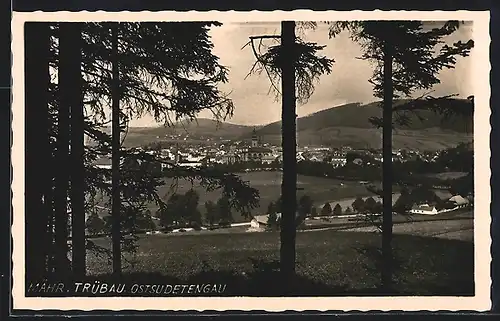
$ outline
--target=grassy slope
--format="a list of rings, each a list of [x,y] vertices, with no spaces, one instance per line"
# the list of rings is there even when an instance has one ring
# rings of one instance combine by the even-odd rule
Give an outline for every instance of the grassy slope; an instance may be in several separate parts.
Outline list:
[[[146,279],[160,284],[161,276],[167,275],[181,283],[202,276],[203,282],[213,282],[222,281],[229,284],[226,295],[263,295],[267,291],[274,291],[273,286],[280,287],[276,278],[269,269],[263,268],[262,261],[271,264],[279,258],[279,233],[260,233],[222,234],[178,236],[145,236],[139,242],[138,262],[127,272],[138,272]],[[297,237],[297,271],[301,279],[297,289],[303,295],[312,295],[321,293],[327,295],[340,295],[369,293],[377,284],[380,274],[373,269],[374,263],[366,254],[362,254],[363,250],[380,246],[380,236],[373,233],[318,231],[317,232],[299,233]],[[395,235],[393,243],[405,266],[398,274],[397,290],[414,295],[472,295],[474,286],[473,253],[473,244],[469,242],[446,240],[405,235]],[[110,267],[106,261],[89,257],[89,271],[92,275],[109,273]],[[101,245],[107,246],[107,241],[102,240]],[[255,265],[261,261],[260,268]]]
[[[328,109],[298,119],[297,124],[298,140],[300,145],[328,145],[336,147],[340,147],[347,144],[359,148],[381,148],[381,130],[375,128],[367,121],[371,117],[381,117],[381,110],[375,102],[367,105],[349,104]],[[423,112],[419,114],[426,119],[422,121],[415,116],[411,116],[411,125],[407,127],[398,127],[394,133],[393,145],[397,148],[428,149],[439,149],[454,146],[458,143],[472,140],[472,135],[467,133],[467,121],[459,117],[453,117],[445,121],[431,112]],[[265,141],[279,143],[281,122],[274,122],[258,130],[258,134],[262,136]]]
[[[377,102],[364,105],[353,103],[326,109],[298,119],[297,124],[298,131],[312,129],[319,130],[331,127],[347,127],[369,129],[374,127],[368,120],[371,117],[382,117],[382,110]],[[462,133],[466,131],[466,121],[460,117],[453,117],[448,120],[444,121],[438,116],[432,112],[428,111],[424,111],[419,113],[425,120],[421,122],[418,117],[414,115],[409,115],[411,119],[411,124],[408,128],[414,130],[419,130],[431,128],[438,128]],[[273,134],[280,130],[281,122],[278,121],[265,126],[258,131],[261,135]],[[398,126],[396,128],[406,128]]]
[[[324,145],[339,148],[346,145],[356,148],[381,148],[382,141],[381,130],[373,128],[366,128],[340,127],[330,127],[319,130],[310,129],[298,131],[297,137],[299,146],[319,146]],[[430,128],[419,130],[403,130],[399,129],[393,132],[393,144],[394,148],[399,148],[425,150],[437,150],[456,146],[459,142],[472,142],[472,136],[460,133],[444,131],[438,128]],[[281,141],[280,133],[274,134],[266,134],[262,136],[263,141],[279,145]]]

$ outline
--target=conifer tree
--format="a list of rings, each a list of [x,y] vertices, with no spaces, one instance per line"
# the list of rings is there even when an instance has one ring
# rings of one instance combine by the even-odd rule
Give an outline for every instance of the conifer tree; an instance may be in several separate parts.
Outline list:
[[[282,190],[281,228],[280,269],[285,280],[289,279],[295,272],[295,263],[296,257],[295,250],[297,199],[296,195],[297,187],[296,166],[297,168],[296,151],[296,102],[305,103],[310,97],[314,91],[314,83],[320,76],[331,72],[333,60],[316,54],[325,47],[313,43],[305,42],[296,36],[296,23],[292,21],[281,21],[281,35],[267,35],[251,36],[248,44],[252,48],[256,61],[248,74],[266,74],[271,82],[270,89],[281,99],[282,109],[282,135],[283,167]],[[266,52],[258,52],[265,39],[277,41],[276,45],[268,46]],[[315,23],[301,22],[300,27],[315,27]],[[255,42],[260,42],[257,47]]]
[[[428,90],[440,82],[438,73],[443,69],[454,68],[457,56],[467,57],[474,45],[473,40],[459,41],[451,45],[444,43],[443,38],[455,32],[460,26],[460,21],[446,21],[441,27],[425,30],[423,21],[351,21],[349,22],[337,22],[330,27],[330,36],[334,37],[343,30],[348,30],[352,39],[362,45],[363,54],[360,58],[374,62],[376,66],[370,81],[373,85],[375,96],[383,99],[382,104],[382,117],[374,117],[369,120],[376,126],[382,128],[383,134],[383,191],[381,192],[383,200],[382,247],[382,258],[381,285],[386,291],[390,291],[392,287],[392,265],[393,257],[391,244],[392,240],[392,187],[394,183],[392,177],[392,130],[395,123],[402,125],[408,125],[410,121],[408,113],[416,113],[420,110],[432,110],[446,117],[452,114],[459,114],[470,118],[473,111],[473,100],[462,101],[454,99],[452,95],[437,98],[426,94],[414,100],[412,95],[419,90]],[[394,103],[394,99],[410,97],[409,101]]]
[[[111,54],[111,35],[108,23],[85,23],[81,25],[81,65],[78,71],[82,81],[76,75],[77,59],[70,58],[72,50],[65,38],[66,27],[58,23],[51,24],[48,32],[49,52],[44,66],[48,68],[52,77],[47,87],[40,81],[38,87],[48,93],[47,134],[38,132],[40,138],[47,139],[50,154],[54,154],[56,167],[48,172],[47,185],[43,199],[49,209],[47,216],[47,242],[54,245],[51,253],[43,254],[47,258],[55,258],[57,262],[50,260],[58,269],[72,267],[68,262],[68,234],[78,235],[81,249],[81,236],[86,225],[68,228],[68,205],[80,207],[75,214],[82,212],[76,196],[70,193],[68,165],[75,170],[82,157],[70,158],[69,145],[75,134],[74,144],[81,143],[81,130],[71,131],[71,127],[79,128],[70,121],[70,104],[81,95],[72,95],[81,88],[85,115],[83,122],[84,133],[92,143],[84,145],[84,180],[85,208],[87,212],[95,206],[98,198],[110,203],[112,186],[110,171],[96,167],[92,164],[97,158],[111,155],[112,138],[105,128],[109,123],[107,114],[111,108],[113,96],[119,103],[119,133],[125,133],[130,119],[149,113],[159,122],[171,127],[178,119],[187,118],[194,119],[201,110],[210,110],[218,120],[232,115],[233,105],[228,96],[217,88],[219,84],[227,81],[227,70],[212,53],[212,45],[208,32],[209,28],[221,25],[209,22],[170,23],[119,23],[115,58]],[[160,213],[166,208],[156,189],[164,183],[162,177],[150,170],[148,165],[157,158],[134,148],[123,148],[123,136],[119,141],[121,214],[127,218],[122,220],[120,237],[121,247],[115,246],[116,258],[123,250],[132,248],[123,235],[135,232],[137,220],[146,209],[146,203],[156,202]],[[247,215],[258,202],[258,192],[235,175],[212,169],[192,169],[180,168],[169,162],[166,177],[197,179],[209,190],[220,189],[235,209]],[[82,250],[77,250],[72,259],[81,272],[84,260]],[[120,63],[119,77],[113,77],[112,68],[114,60]],[[87,247],[92,250],[97,246],[87,239]],[[27,86],[27,95],[31,95],[35,87]],[[30,51],[29,55],[41,54],[39,58],[44,58],[42,50],[38,53]],[[119,79],[119,86],[113,86],[113,79]],[[115,273],[121,273],[121,267],[117,264]],[[113,88],[119,88],[118,95],[113,95]],[[55,241],[50,238],[53,230],[55,234]],[[75,177],[74,187],[80,186]],[[52,269],[46,266],[44,274]],[[73,42],[79,39],[76,32]],[[109,209],[111,204],[101,204]],[[53,187],[54,195],[50,196]]]

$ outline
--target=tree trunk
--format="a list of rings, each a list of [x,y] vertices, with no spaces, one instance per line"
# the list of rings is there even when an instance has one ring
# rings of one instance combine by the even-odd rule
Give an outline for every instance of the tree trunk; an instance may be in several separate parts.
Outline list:
[[[113,273],[117,275],[121,274],[121,225],[120,212],[121,208],[120,185],[120,111],[119,72],[118,49],[118,23],[112,23],[111,27],[112,41],[112,128],[112,242],[113,264]]]
[[[82,90],[81,61],[82,61],[81,48],[81,33],[82,27],[81,23],[69,23],[60,25],[65,28],[60,41],[68,41],[67,48],[72,51],[67,53],[71,58],[71,65],[67,73],[71,73],[71,100],[70,104],[71,122],[71,209],[72,217],[71,221],[72,249],[72,260],[73,276],[77,278],[81,278],[85,276],[86,272],[85,221],[85,200],[84,191],[85,187],[84,174],[84,114]]]
[[[295,80],[295,55],[293,54],[295,47],[295,22],[291,21],[283,21],[281,25],[281,42],[282,50],[285,54],[281,54],[282,64],[282,142],[283,164],[282,193],[281,234],[281,243],[280,256],[281,270],[285,284],[291,285],[287,280],[292,277],[295,271],[295,264],[296,256],[295,249],[296,227],[296,148],[296,103]]]
[[[393,263],[392,246],[391,248],[393,222],[392,221],[392,186],[393,182],[392,161],[392,108],[393,92],[392,69],[392,63],[393,59],[390,45],[385,44],[384,49],[384,88],[383,111],[383,213],[382,236],[382,263],[381,280],[384,291],[391,291]]]
[[[50,150],[48,143],[48,118],[49,84],[50,80],[49,71],[49,36],[50,32],[48,23],[41,23],[27,22],[25,26],[25,152],[25,228],[25,263],[27,283],[39,280],[46,275],[47,252],[47,228],[48,218],[51,214],[43,204],[47,201],[46,194],[50,181],[50,171],[48,170]]]
[[[63,22],[60,25],[62,31],[59,38],[59,55],[58,78],[59,89],[58,124],[56,144],[56,168],[54,205],[55,209],[55,271],[57,276],[63,278],[68,276],[69,269],[68,250],[68,206],[69,172],[68,168],[69,160],[69,154],[70,108],[73,99],[72,94],[74,89],[72,67],[73,64],[71,52],[72,43],[71,39],[67,39],[68,35],[63,31],[65,27]]]

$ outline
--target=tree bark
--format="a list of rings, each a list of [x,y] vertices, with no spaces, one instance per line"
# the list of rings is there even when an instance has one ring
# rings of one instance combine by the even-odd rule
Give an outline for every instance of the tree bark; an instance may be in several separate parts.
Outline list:
[[[112,45],[112,126],[112,232],[113,274],[117,275],[121,274],[121,221],[120,217],[121,213],[120,180],[120,97],[119,86],[120,88],[119,72],[118,49],[118,23],[111,23]]]
[[[72,261],[73,276],[77,278],[81,278],[85,276],[86,272],[85,221],[85,198],[84,193],[85,187],[84,174],[85,170],[84,165],[84,112],[82,90],[82,85],[81,64],[82,60],[81,47],[81,35],[82,27],[81,23],[70,23],[60,25],[65,28],[60,40],[68,42],[67,47],[71,51],[67,53],[71,58],[68,73],[71,73],[71,93],[70,111],[71,117],[71,208]]]
[[[295,57],[294,53],[295,47],[295,22],[291,21],[283,21],[281,24],[281,50],[285,53],[281,55],[282,71],[282,142],[283,164],[282,193],[281,234],[281,245],[280,254],[281,272],[286,283],[295,271],[295,265],[296,255],[295,250],[296,228],[296,191],[297,187],[296,176],[296,103],[295,80]]]
[[[48,119],[49,85],[50,81],[49,70],[49,62],[50,31],[48,23],[41,23],[27,22],[25,26],[25,172],[25,263],[27,283],[36,281],[46,276],[48,247],[47,246],[47,227],[48,219],[51,215],[51,208],[44,207],[44,202],[48,202],[46,196],[50,181],[50,170],[48,170],[50,152],[48,136]]]
[[[392,212],[392,186],[393,182],[392,159],[392,108],[393,92],[392,69],[392,52],[391,47],[387,42],[384,46],[384,87],[383,110],[383,212],[382,235],[382,267],[381,276],[382,286],[384,291],[391,291],[392,282],[393,262],[392,248],[391,244],[393,231]]]
[[[55,271],[57,276],[63,278],[68,276],[69,269],[68,250],[68,219],[69,221],[68,206],[69,173],[68,166],[69,162],[70,126],[70,108],[73,99],[72,95],[73,91],[73,74],[71,69],[73,64],[71,52],[73,44],[71,40],[67,39],[68,35],[64,30],[64,23],[60,23],[61,29],[59,40],[59,55],[58,78],[59,89],[58,124],[56,144],[56,168],[54,205],[55,209]]]

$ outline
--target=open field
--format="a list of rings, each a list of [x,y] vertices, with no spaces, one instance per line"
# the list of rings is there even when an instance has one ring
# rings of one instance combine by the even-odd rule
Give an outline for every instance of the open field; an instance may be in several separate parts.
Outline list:
[[[330,202],[332,208],[337,204],[341,205],[343,211],[350,207],[356,198],[360,196],[365,199],[371,196],[377,201],[381,201],[380,197],[374,195],[367,190],[366,186],[356,181],[343,181],[336,179],[299,175],[297,177],[297,184],[298,188],[297,195],[299,197],[305,194],[309,195],[313,200],[315,206],[319,212],[326,202]],[[265,215],[270,202],[278,199],[281,193],[281,188],[282,172],[278,171],[263,171],[259,172],[251,172],[238,174],[241,178],[259,191],[260,197],[259,207],[252,210],[252,215]],[[209,200],[216,202],[221,195],[221,192],[217,190],[208,192],[197,182],[192,183],[187,180],[180,180],[166,179],[165,185],[159,188],[158,192],[161,198],[165,201],[174,193],[184,193],[193,188],[199,193],[200,197],[199,208],[202,214],[205,214],[204,203]],[[234,223],[249,222],[249,218],[242,217],[240,213],[233,211]],[[152,203],[148,206],[153,214],[157,209],[155,204]],[[395,192],[393,195],[393,203],[399,198],[400,193]]]
[[[473,229],[474,227],[473,220],[469,219],[462,220],[432,221],[419,221],[408,223],[395,224],[393,228],[393,233],[397,234],[425,236],[429,237],[449,239],[454,239],[473,242]],[[356,228],[346,229],[341,231],[348,232],[374,232],[378,230],[374,227],[358,227]]]
[[[142,236],[139,241],[139,248],[133,265],[125,266],[127,273],[132,273],[135,282],[193,282],[202,278],[204,283],[227,283],[226,295],[278,295],[279,287],[277,275],[274,271],[279,255],[279,233],[275,232],[257,233],[206,234],[174,236],[166,235]],[[380,273],[374,269],[375,263],[371,256],[375,248],[380,248],[381,236],[376,233],[342,232],[331,230],[297,233],[297,283],[294,292],[298,295],[375,295]],[[398,294],[429,295],[473,295],[474,283],[474,255],[472,242],[453,239],[426,237],[395,233],[393,242],[400,264],[396,289]],[[111,271],[107,260],[89,255],[88,268],[91,275],[104,277]],[[454,226],[448,223],[432,222],[434,229],[446,229],[451,233]],[[109,247],[109,241],[104,239],[95,239],[96,244]],[[416,228],[417,235],[423,228]]]
[[[420,226],[416,223],[443,221],[463,221],[472,223],[474,216],[473,211],[469,209],[458,209],[458,210],[432,215],[415,214],[407,215],[394,214],[392,219],[394,226],[407,224],[409,233],[414,235],[425,236],[427,234],[421,234],[417,228],[415,227]],[[366,228],[365,225],[373,225],[372,224],[360,217],[354,217],[354,215],[346,215],[348,216],[332,217],[329,220],[325,220],[320,217],[306,219],[305,223],[307,229],[326,228],[330,228],[330,227],[342,229],[352,228],[356,230],[365,231],[373,231],[374,229],[370,227]],[[429,223],[438,230],[442,228],[444,223],[437,223],[439,224]]]
[[[317,207],[321,206],[328,201],[346,199],[350,200],[357,196],[368,196],[372,194],[362,185],[357,182],[353,182],[299,175],[297,179],[298,190],[297,195],[299,197],[305,194],[309,195],[313,200]],[[281,182],[282,172],[276,171],[265,171],[261,172],[252,172],[239,174],[242,180],[249,182],[251,186],[259,190],[260,196],[260,206],[252,211],[253,215],[265,214],[269,203],[278,199],[281,193]],[[196,183],[192,185],[191,182],[184,180],[179,180],[173,191],[172,187],[172,179],[159,189],[159,194],[165,201],[175,191],[178,193],[184,193],[193,187],[200,195],[200,201],[199,205],[202,213],[205,213],[204,204],[207,200],[216,201],[220,196],[220,191],[214,191],[208,192],[202,187]],[[244,218],[238,213],[234,212],[233,215],[235,222],[244,222],[249,220]],[[153,203],[150,209],[155,210],[155,206]]]

